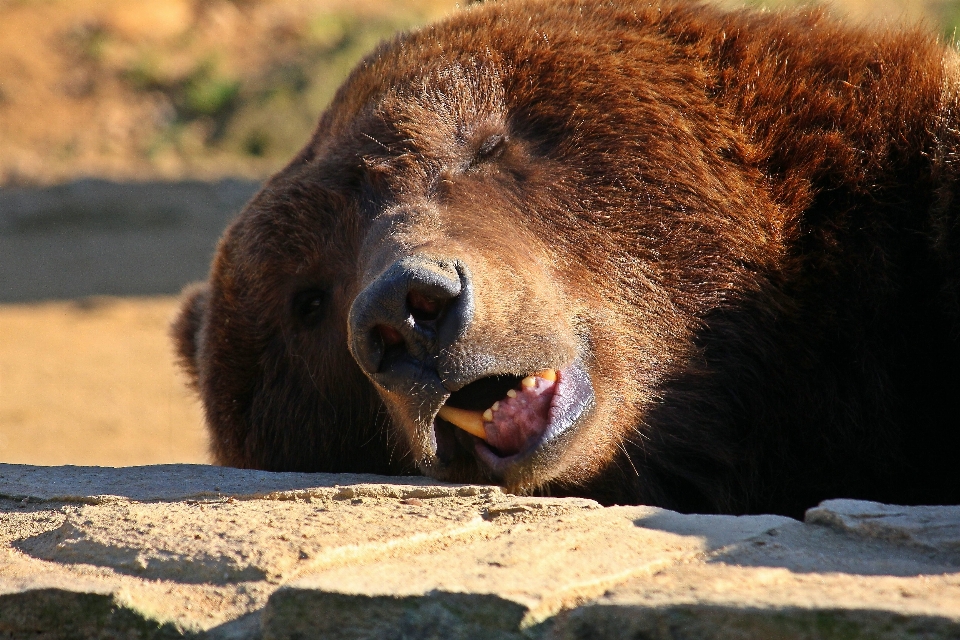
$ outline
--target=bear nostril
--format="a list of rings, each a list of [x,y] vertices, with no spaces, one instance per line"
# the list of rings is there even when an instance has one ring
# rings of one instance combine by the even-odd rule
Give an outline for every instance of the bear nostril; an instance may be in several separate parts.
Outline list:
[[[400,258],[360,291],[351,306],[348,318],[350,350],[359,365],[377,383],[387,388],[406,389],[410,379],[420,376],[436,376],[436,361],[464,332],[473,315],[472,292],[466,267],[458,263],[443,262],[417,255]]]
[[[385,368],[389,368],[394,363],[404,358],[407,354],[407,343],[399,331],[387,325],[379,324],[372,329],[372,336],[374,343],[379,342],[379,347],[375,349],[379,354],[377,358],[378,361],[373,370],[379,372]]]
[[[437,320],[443,311],[447,300],[436,299],[419,292],[413,291],[408,293],[406,301],[411,314],[416,322],[428,322]]]
[[[383,343],[387,347],[403,343],[403,337],[397,330],[385,325],[377,325],[374,330],[378,332]]]

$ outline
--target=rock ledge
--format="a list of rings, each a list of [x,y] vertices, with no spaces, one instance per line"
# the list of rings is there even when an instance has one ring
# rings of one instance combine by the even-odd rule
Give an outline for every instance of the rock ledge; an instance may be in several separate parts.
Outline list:
[[[828,501],[809,511],[805,523],[777,516],[736,517],[684,515],[649,507],[602,507],[589,500],[518,497],[494,487],[447,485],[416,477],[275,473],[192,465],[115,468],[0,465],[0,637],[65,638],[548,638],[960,638],[960,507],[901,507],[849,500]]]

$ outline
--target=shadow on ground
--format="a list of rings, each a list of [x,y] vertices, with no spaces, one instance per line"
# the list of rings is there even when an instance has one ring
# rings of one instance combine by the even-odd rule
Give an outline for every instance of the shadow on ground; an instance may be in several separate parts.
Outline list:
[[[187,283],[206,278],[214,248],[226,224],[258,189],[259,183],[242,180],[122,183],[89,179],[51,187],[0,189],[0,302],[20,302],[101,295],[139,295],[176,294]]]
[[[794,573],[839,573],[868,576],[904,576],[937,575],[960,565],[957,541],[958,529],[955,516],[949,515],[953,507],[931,507],[939,517],[931,517],[929,522],[893,531],[887,536],[858,535],[808,520],[804,523],[777,516],[759,516],[770,520],[770,528],[762,534],[745,539],[737,534],[746,518],[731,516],[680,514],[669,511],[658,512],[635,520],[637,526],[684,535],[698,535],[703,537],[709,550],[714,552],[706,563],[746,567],[784,568]],[[914,512],[925,507],[905,507],[906,512]],[[941,538],[928,541],[932,533]]]

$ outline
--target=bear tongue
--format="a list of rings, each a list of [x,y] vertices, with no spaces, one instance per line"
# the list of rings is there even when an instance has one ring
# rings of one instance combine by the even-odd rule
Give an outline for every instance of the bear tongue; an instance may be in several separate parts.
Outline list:
[[[497,409],[492,412],[493,420],[484,421],[485,440],[500,456],[509,456],[522,452],[533,442],[539,439],[546,430],[549,423],[550,409],[556,386],[556,382],[537,377],[533,386],[529,387],[525,386],[518,390],[515,396],[502,399],[497,405]]]

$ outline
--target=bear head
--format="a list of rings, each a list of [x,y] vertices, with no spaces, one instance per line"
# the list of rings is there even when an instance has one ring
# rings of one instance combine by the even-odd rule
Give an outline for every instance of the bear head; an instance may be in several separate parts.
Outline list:
[[[669,408],[697,403],[689,393],[705,366],[704,319],[714,317],[710,332],[723,332],[722,312],[770,295],[768,280],[784,252],[786,196],[775,193],[731,104],[718,98],[720,71],[690,62],[723,45],[697,32],[720,20],[701,6],[566,2],[488,3],[383,45],[360,64],[340,89],[305,148],[255,196],[221,239],[208,284],[190,291],[174,330],[180,355],[203,400],[218,463],[263,469],[422,473],[451,482],[497,482],[515,491],[587,494],[608,501],[672,504],[662,465],[682,449],[687,483],[707,493],[718,469],[738,465],[736,445],[722,430],[690,431],[690,413],[672,415]],[[773,309],[780,303],[766,299],[750,308]]]

